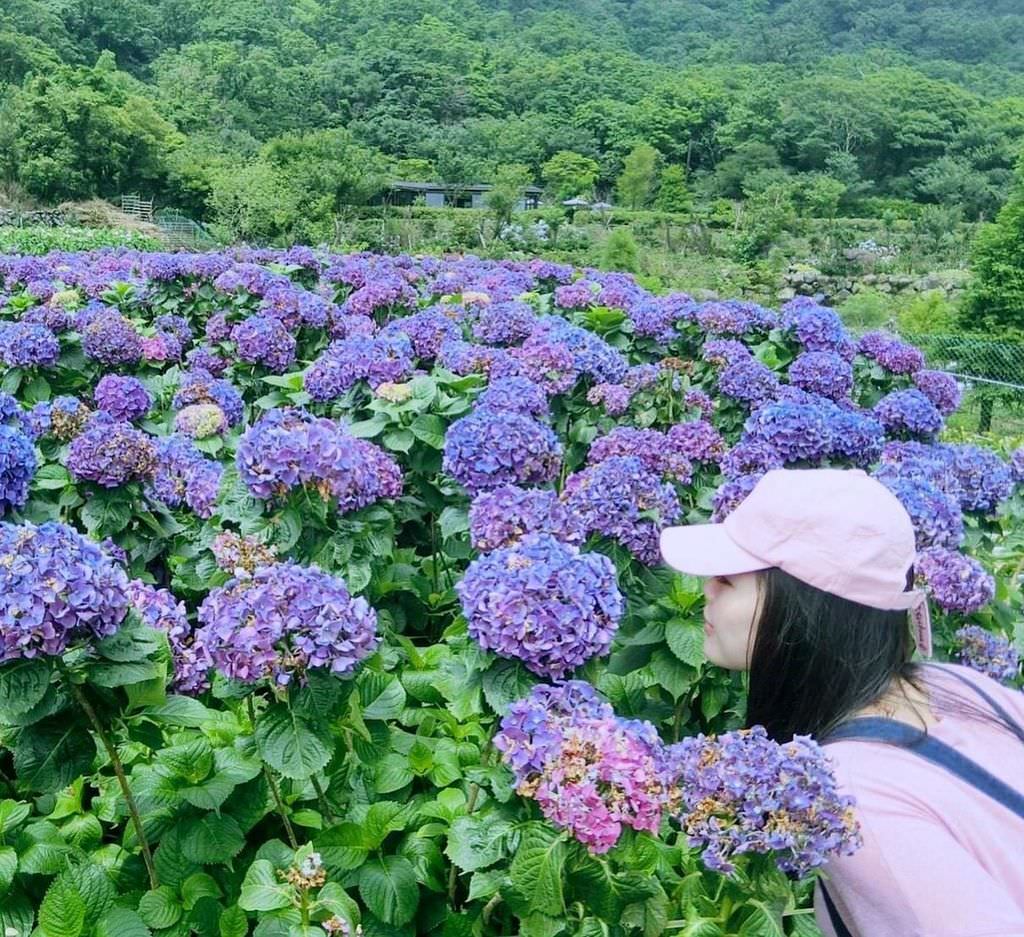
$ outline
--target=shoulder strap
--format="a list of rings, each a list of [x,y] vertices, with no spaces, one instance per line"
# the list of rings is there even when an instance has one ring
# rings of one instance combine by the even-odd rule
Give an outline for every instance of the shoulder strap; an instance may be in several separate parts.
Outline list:
[[[943,673],[948,673],[956,678],[966,685],[982,698],[1015,734],[1024,744],[1024,727],[1012,717],[1000,703],[996,700],[983,688],[954,669],[942,667],[937,664],[928,664],[929,667],[941,669]]]
[[[901,747],[943,768],[992,798],[1024,820],[1024,794],[997,778],[979,764],[945,743],[909,724],[877,717],[862,717],[841,724],[823,740],[822,744],[842,740],[879,741]],[[852,937],[823,882],[819,881],[829,918],[838,937]],[[1024,731],[989,694],[960,675],[954,674],[984,697],[1020,736]]]

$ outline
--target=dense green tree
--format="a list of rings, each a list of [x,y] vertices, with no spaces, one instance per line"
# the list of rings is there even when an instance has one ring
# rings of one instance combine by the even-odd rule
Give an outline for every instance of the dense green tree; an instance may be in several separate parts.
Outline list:
[[[586,196],[591,194],[593,186],[599,175],[600,167],[596,161],[580,154],[569,151],[560,151],[550,158],[542,168],[542,177],[556,199],[561,200],[577,196]]]
[[[617,191],[620,202],[632,209],[646,207],[652,195],[657,177],[658,161],[658,151],[648,144],[639,144],[625,158],[623,171],[617,180]]]
[[[692,195],[687,185],[686,171],[681,165],[666,165],[660,174],[657,194],[655,198],[655,206],[660,212],[683,213],[689,211],[692,205]]]

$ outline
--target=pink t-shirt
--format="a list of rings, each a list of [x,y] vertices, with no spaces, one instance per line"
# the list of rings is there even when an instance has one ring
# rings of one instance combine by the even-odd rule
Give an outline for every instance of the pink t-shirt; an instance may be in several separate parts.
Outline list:
[[[837,741],[825,749],[834,761],[841,791],[855,796],[865,845],[852,856],[835,859],[825,867],[828,891],[853,937],[1024,937],[1024,819],[943,768],[898,747],[881,742]],[[928,731],[1024,794],[1024,743],[1011,732],[965,717],[935,713],[941,720]],[[958,664],[925,668],[926,679],[940,681],[964,698],[987,708],[981,697],[943,669],[954,669],[982,687],[1024,727],[1024,693],[1001,686],[989,678]],[[835,937],[819,887],[815,895],[815,915],[826,937]]]

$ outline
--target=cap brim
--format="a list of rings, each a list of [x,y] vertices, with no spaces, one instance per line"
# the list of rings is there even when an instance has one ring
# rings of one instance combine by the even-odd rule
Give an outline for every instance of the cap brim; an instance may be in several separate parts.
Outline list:
[[[771,564],[767,563],[738,546],[730,537],[723,524],[701,524],[665,528],[660,535],[660,549],[663,558],[668,565],[682,572],[702,577],[735,575],[769,568]]]

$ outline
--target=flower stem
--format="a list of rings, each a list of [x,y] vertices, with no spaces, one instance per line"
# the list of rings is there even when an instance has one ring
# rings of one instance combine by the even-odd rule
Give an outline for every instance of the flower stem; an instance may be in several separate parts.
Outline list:
[[[100,739],[107,753],[120,786],[138,839],[144,863],[146,867],[152,891],[159,887],[159,880],[141,818],[137,805],[128,783],[121,760],[105,728],[81,687],[68,679],[68,683],[75,698],[88,718]]]
[[[326,797],[326,792],[315,775],[311,775],[312,784],[317,794],[319,805],[324,817],[329,821],[333,820],[333,815]]]
[[[283,822],[289,842],[293,849],[298,849],[299,845],[293,827],[289,818],[277,783],[269,766],[264,762],[263,770],[279,813]],[[255,730],[256,717],[252,693],[246,699],[248,713],[253,730]]]

